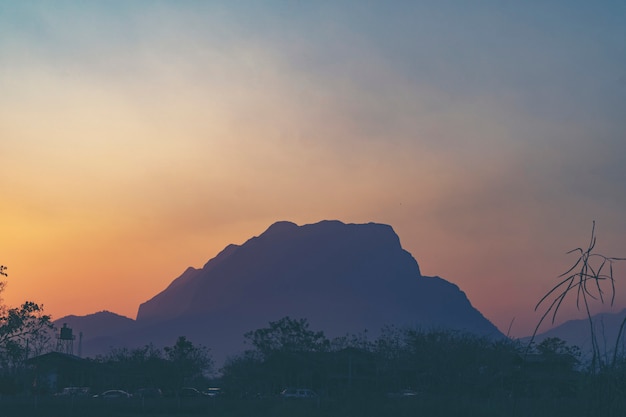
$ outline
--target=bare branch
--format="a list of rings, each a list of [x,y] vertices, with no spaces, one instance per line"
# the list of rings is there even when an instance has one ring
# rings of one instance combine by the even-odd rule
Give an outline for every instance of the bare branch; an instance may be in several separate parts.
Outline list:
[[[535,310],[550,301],[538,322],[532,335],[529,345],[533,342],[539,328],[546,318],[551,315],[553,324],[563,302],[572,291],[576,291],[576,309],[584,309],[589,323],[592,342],[592,372],[600,365],[600,352],[593,324],[590,301],[597,301],[604,305],[607,301],[607,290],[610,294],[610,305],[613,305],[615,298],[615,280],[613,274],[613,263],[622,260],[626,260],[626,258],[609,257],[593,252],[597,243],[594,220],[592,224],[592,229],[588,247],[584,250],[579,247],[567,252],[567,254],[577,253],[578,257],[572,266],[557,277],[562,279],[544,295],[535,306]],[[610,286],[606,289],[607,281]]]

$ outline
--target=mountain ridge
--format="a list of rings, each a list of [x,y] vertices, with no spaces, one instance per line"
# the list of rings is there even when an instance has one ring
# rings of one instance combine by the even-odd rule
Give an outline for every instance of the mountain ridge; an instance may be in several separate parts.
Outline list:
[[[589,320],[588,318],[581,318],[568,320],[543,332],[537,334],[534,338],[534,343],[539,343],[547,338],[558,338],[567,342],[568,344],[577,346],[584,352],[591,352],[592,348],[591,331]],[[591,316],[591,320],[593,324],[600,352],[612,352],[615,348],[620,327],[623,321],[626,320],[626,308],[615,312],[603,312],[597,313]],[[524,342],[530,342],[532,335],[521,339]],[[621,335],[622,344],[624,344],[624,334]]]
[[[259,235],[251,238],[241,245],[228,245],[199,269],[189,267],[162,291],[140,305],[133,326],[110,336],[111,340],[122,340],[128,345],[141,346],[150,342],[167,343],[182,334],[211,348],[219,360],[242,349],[243,334],[286,316],[308,319],[312,328],[323,330],[330,338],[367,330],[373,336],[387,325],[459,330],[496,338],[505,336],[472,305],[466,295],[458,286],[439,277],[422,276],[417,262],[409,252],[402,248],[400,240],[391,226],[378,223],[348,224],[335,220],[299,226],[291,222],[276,222]]]

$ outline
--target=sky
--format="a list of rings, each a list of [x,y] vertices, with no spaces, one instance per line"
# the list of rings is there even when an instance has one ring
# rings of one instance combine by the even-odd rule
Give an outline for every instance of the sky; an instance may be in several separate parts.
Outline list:
[[[53,1],[0,1],[0,264],[8,266],[8,285],[1,297],[11,307],[27,300],[38,302],[55,318],[107,310],[135,318],[139,304],[156,295],[189,266],[199,268],[230,243],[241,244],[281,219],[304,225],[331,218],[348,223],[379,222],[392,226],[425,275],[437,275],[460,286],[475,307],[504,332],[519,338],[531,333],[538,320],[535,304],[576,259],[566,251],[587,245],[595,220],[598,253],[626,257],[626,3],[622,1],[351,1]],[[619,263],[615,268],[616,288],[615,311],[626,307],[626,268]],[[570,301],[560,311],[556,323],[579,315]],[[595,303],[594,309],[605,311],[609,306]]]

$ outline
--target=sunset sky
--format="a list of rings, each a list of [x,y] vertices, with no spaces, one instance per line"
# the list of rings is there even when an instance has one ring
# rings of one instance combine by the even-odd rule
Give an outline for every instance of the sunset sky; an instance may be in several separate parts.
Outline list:
[[[39,1],[0,0],[0,261],[10,274],[3,301],[14,306],[27,299],[43,304],[53,318],[108,310],[134,318],[139,304],[157,294],[189,266],[199,267],[230,243],[241,244],[279,219],[305,224],[333,218],[348,223],[380,222],[392,226],[425,275],[438,275],[458,285],[481,312],[505,333],[511,323],[511,335],[526,336],[539,319],[533,306],[575,259],[564,253],[587,242],[595,219],[600,253],[626,257],[626,1],[362,1]],[[626,307],[626,264],[616,267],[616,310]],[[572,317],[569,304],[559,321]]]

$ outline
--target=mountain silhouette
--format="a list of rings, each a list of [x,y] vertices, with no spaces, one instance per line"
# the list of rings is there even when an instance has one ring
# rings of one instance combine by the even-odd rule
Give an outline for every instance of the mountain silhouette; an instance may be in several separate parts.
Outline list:
[[[60,328],[61,326],[66,325],[73,330],[73,334],[75,338],[73,349],[74,355],[94,356],[108,353],[111,347],[120,347],[125,345],[126,339],[123,335],[131,333],[136,330],[137,324],[135,320],[107,311],[102,311],[96,313],[83,316],[69,315],[55,321],[55,326]]]
[[[172,343],[178,335],[185,335],[193,341],[210,347],[217,361],[243,349],[243,334],[286,316],[308,319],[312,329],[323,330],[329,338],[366,330],[374,338],[385,325],[408,326],[424,329],[452,329],[492,337],[503,337],[499,330],[471,305],[465,294],[455,285],[441,278],[421,276],[418,264],[411,254],[402,248],[398,237],[390,226],[382,224],[347,224],[337,221],[323,221],[318,223],[300,226],[290,222],[276,222],[260,235],[240,245],[229,245],[200,269],[188,268],[165,289],[151,299],[141,304],[132,330],[125,329],[109,336],[110,340],[124,340],[127,346],[141,346],[153,341],[156,345]]]
[[[591,320],[593,324],[593,328],[600,353],[604,356],[603,360],[611,357],[613,352],[617,346],[619,353],[626,351],[626,335],[621,334],[618,342],[618,337],[622,323],[626,320],[626,308],[618,312],[605,312],[592,315]],[[537,344],[547,338],[558,338],[566,341],[569,345],[573,345],[580,348],[585,358],[592,352],[592,340],[590,323],[588,318],[581,318],[567,321],[535,336],[534,341]],[[531,337],[522,338],[522,342],[529,342]]]

